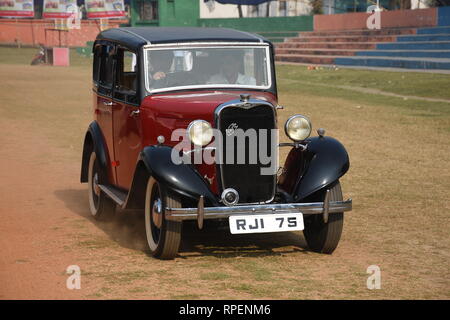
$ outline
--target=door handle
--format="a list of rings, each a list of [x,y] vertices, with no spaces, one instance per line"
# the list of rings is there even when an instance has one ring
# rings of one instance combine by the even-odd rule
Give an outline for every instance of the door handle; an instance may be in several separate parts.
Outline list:
[[[111,101],[103,101],[103,104],[106,106],[112,106],[115,104]]]
[[[133,110],[132,112],[131,110],[130,117],[134,117],[140,114],[140,110]]]

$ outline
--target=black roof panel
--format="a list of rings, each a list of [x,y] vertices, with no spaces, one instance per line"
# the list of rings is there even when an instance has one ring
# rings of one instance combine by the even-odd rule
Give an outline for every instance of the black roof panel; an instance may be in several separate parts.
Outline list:
[[[97,40],[112,40],[120,42],[136,49],[148,43],[155,44],[182,42],[202,42],[206,41],[229,42],[270,42],[258,35],[232,29],[218,28],[188,27],[124,27],[122,28],[115,28],[106,30],[102,32],[97,36]]]

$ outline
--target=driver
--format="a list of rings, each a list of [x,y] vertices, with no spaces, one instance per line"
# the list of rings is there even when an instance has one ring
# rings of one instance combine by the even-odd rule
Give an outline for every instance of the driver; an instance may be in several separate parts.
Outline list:
[[[221,63],[220,72],[210,77],[208,81],[209,84],[228,84],[251,85],[256,85],[256,80],[252,77],[244,74],[239,71],[242,71],[241,65],[242,67],[243,56],[242,52],[235,52],[229,52],[220,56]]]
[[[166,87],[168,83],[167,76],[169,72],[172,65],[173,59],[173,51],[152,51],[150,54],[150,74],[151,86],[153,89]]]

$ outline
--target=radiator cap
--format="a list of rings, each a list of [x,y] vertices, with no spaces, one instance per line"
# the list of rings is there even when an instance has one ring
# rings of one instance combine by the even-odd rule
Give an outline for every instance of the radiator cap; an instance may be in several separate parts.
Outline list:
[[[250,98],[250,94],[240,94],[240,100],[243,102],[248,102]]]

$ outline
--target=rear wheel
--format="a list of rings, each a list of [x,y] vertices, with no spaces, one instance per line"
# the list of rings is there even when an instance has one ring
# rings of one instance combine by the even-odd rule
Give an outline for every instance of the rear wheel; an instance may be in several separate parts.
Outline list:
[[[88,171],[88,183],[89,201],[90,211],[93,217],[97,220],[102,220],[104,221],[110,219],[114,214],[116,207],[115,202],[103,193],[99,187],[99,181],[98,183],[99,173],[99,168],[98,163],[95,152],[92,152],[90,157]]]
[[[181,239],[182,222],[170,221],[165,219],[165,207],[177,208],[181,208],[181,202],[173,196],[166,195],[156,180],[152,177],[150,177],[147,184],[145,203],[145,219],[146,235],[149,248],[153,256],[162,259],[172,259],[177,255]]]
[[[330,213],[327,224],[323,221],[323,215],[312,215],[305,218],[305,228],[303,232],[307,243],[310,249],[316,252],[331,254],[336,248],[340,240],[343,227],[343,222],[344,216],[342,212],[337,213]],[[342,201],[343,197],[341,187],[338,181],[330,190],[329,201]],[[324,201],[325,194],[323,194],[321,200]]]

